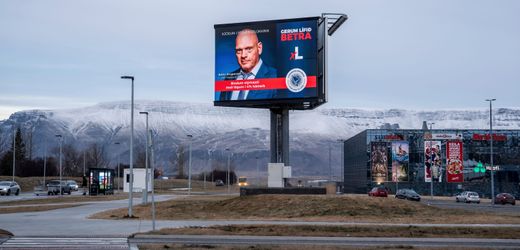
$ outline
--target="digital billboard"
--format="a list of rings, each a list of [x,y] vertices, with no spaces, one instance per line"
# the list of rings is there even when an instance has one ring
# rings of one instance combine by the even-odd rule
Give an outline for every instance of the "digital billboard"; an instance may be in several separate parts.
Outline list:
[[[408,142],[404,141],[398,142],[392,142],[392,181],[397,182],[406,182],[408,181],[409,151],[409,146]]]
[[[463,182],[463,145],[461,141],[448,141],[446,145],[447,149],[446,150],[446,157],[447,163],[446,167],[447,175],[447,182]]]
[[[387,146],[387,142],[371,142],[371,158],[370,156],[371,164],[371,172],[373,181],[380,183],[387,181],[388,173],[388,165]]]
[[[424,161],[425,169],[424,167],[425,172],[424,174],[425,178],[425,182],[431,182],[433,178],[433,182],[442,182],[442,173],[443,175],[441,156],[441,141],[424,141]]]
[[[320,22],[322,19],[318,17],[307,18],[215,25],[215,49],[214,104],[218,106],[261,107],[269,108],[275,105],[284,105],[296,109],[309,109],[325,102],[324,69],[324,30],[325,25]]]

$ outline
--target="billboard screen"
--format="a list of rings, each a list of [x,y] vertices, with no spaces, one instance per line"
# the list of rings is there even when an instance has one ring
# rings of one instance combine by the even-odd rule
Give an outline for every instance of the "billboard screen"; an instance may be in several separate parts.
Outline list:
[[[425,169],[424,167],[425,172],[424,174],[425,178],[425,182],[431,182],[433,177],[433,182],[442,182],[442,178],[443,170],[442,172],[441,149],[441,141],[424,141],[424,156],[425,162],[424,160]]]
[[[408,181],[409,151],[409,146],[408,142],[404,141],[398,142],[392,142],[392,181],[397,182],[406,182]]]
[[[372,177],[373,181],[380,183],[387,181],[388,173],[388,167],[387,146],[387,142],[371,142],[371,169]]]
[[[306,18],[243,23],[215,25],[215,48],[214,103],[218,106],[269,107],[275,104],[299,104],[319,99],[324,100],[323,74],[318,73],[323,70],[319,62],[323,59],[318,49],[324,46],[319,38],[320,21],[320,17]]]
[[[446,150],[446,157],[447,163],[446,167],[447,175],[447,182],[463,182],[463,145],[461,141],[448,141],[446,145],[447,149]]]

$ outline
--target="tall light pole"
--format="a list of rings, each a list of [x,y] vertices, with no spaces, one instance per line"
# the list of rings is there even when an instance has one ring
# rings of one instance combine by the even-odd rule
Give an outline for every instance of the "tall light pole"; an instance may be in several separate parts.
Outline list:
[[[494,171],[493,152],[493,139],[492,120],[492,102],[497,100],[495,99],[487,99],[485,100],[489,102],[490,112],[490,154],[491,174],[491,202],[493,206],[495,204],[494,197],[495,199],[494,192]]]
[[[63,139],[62,135],[58,134],[54,136],[58,137],[60,150],[59,155],[59,166],[60,184],[60,196],[64,195],[63,194],[62,183],[62,143]]]
[[[189,158],[188,175],[188,195],[191,195],[191,176],[192,158],[192,141],[193,135],[189,134],[187,136],[189,139]]]
[[[152,131],[148,131],[149,133],[151,159],[150,160],[152,176],[151,182],[152,192],[152,196],[151,200],[152,204],[152,230],[155,231],[156,218],[155,217],[155,203],[154,194],[155,184],[154,186],[155,172],[154,155],[153,140]]]
[[[130,167],[129,172],[130,170],[129,176],[130,180],[129,181],[129,198],[128,213],[128,217],[133,217],[132,213],[133,189],[133,178],[134,180],[133,171],[133,150],[134,128],[134,77],[132,76],[121,76],[121,79],[130,79],[131,81],[131,127],[130,148]]]
[[[340,159],[341,164],[340,171],[341,175],[340,179],[341,183],[340,192],[343,192],[344,178],[344,140],[342,139],[337,139],[337,142],[341,143],[341,161]]]
[[[230,193],[230,150],[231,149],[227,148],[224,150],[228,151],[227,169],[226,179],[227,187],[227,192]]]
[[[434,162],[432,161],[431,161],[430,166],[430,197],[432,201],[433,199],[433,166]],[[429,123],[428,124],[430,127],[430,133],[432,136],[432,138],[433,138],[433,133],[432,129],[433,129],[434,122]],[[432,139],[430,139],[430,148],[432,148],[432,145],[433,139]],[[431,155],[430,155],[430,159],[431,159]],[[431,152],[429,153],[431,154]],[[440,155],[440,152],[439,153]]]
[[[16,160],[15,155],[16,157],[16,128],[13,124],[14,129],[13,130],[13,158],[12,175],[12,180],[14,183],[15,179],[15,172]]]
[[[139,114],[143,114],[146,115],[146,131],[145,135],[146,141],[145,160],[145,191],[143,199],[145,205],[148,201],[148,197],[147,199],[149,182],[148,180],[149,178],[148,167],[149,161],[148,154],[149,148],[148,135],[149,131],[148,122],[148,117],[149,113],[147,112],[139,112]]]
[[[333,178],[332,173],[331,157],[331,143],[329,142],[328,148],[328,152],[329,160],[328,158],[329,172],[329,180],[331,183]]]
[[[117,171],[117,190],[119,191],[121,185],[120,182],[120,155],[118,152],[117,157],[118,155]],[[119,147],[120,143],[121,142],[115,142],[114,145],[118,145]]]
[[[256,164],[256,172],[257,182],[257,186],[260,186],[260,179],[259,166],[258,162],[259,158],[258,156],[255,156]]]

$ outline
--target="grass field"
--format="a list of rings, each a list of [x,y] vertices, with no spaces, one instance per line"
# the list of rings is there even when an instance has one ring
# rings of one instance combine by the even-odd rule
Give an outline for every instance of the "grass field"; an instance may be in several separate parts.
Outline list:
[[[149,233],[159,235],[179,235],[183,234],[190,235],[234,235],[289,236],[337,237],[422,237],[426,238],[430,237],[445,238],[490,238],[513,239],[520,239],[520,228],[495,228],[469,227],[428,227],[406,226],[331,226],[309,225],[228,225],[226,226],[196,227],[164,229]]]
[[[407,223],[467,223],[471,224],[482,223],[512,224],[520,223],[520,215],[499,215],[480,212],[473,212],[460,209],[444,209],[415,202],[386,198],[378,198],[354,195],[329,196],[323,195],[259,195],[255,196],[234,197],[224,196],[205,196],[199,197],[195,196],[156,203],[156,216],[158,220],[227,220],[231,219],[244,220],[283,220],[316,221],[361,222]],[[92,218],[115,219],[122,219],[126,213],[126,209],[119,209],[104,212],[93,215]],[[134,215],[142,219],[150,219],[150,205],[139,205],[134,208]]]

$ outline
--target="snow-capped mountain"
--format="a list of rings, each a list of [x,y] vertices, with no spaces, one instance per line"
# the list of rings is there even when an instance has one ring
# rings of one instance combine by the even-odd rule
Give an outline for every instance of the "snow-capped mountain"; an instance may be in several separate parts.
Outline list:
[[[210,168],[208,164],[217,165],[225,164],[229,152],[233,152],[232,161],[238,172],[255,170],[257,164],[264,169],[269,159],[269,138],[270,118],[268,110],[215,107],[211,104],[201,104],[155,101],[137,101],[135,105],[134,127],[135,135],[134,147],[144,150],[145,136],[145,115],[139,115],[140,110],[149,112],[149,126],[154,132],[157,167],[172,175],[177,157],[176,152],[179,146],[188,149],[191,141],[193,156],[193,168],[195,172]],[[311,111],[290,111],[290,152],[294,175],[328,175],[329,167],[329,146],[331,151],[331,165],[335,173],[339,173],[341,146],[337,139],[346,139],[364,130],[385,127],[420,129],[424,121],[435,121],[435,129],[447,128],[470,129],[487,129],[489,125],[489,110],[464,110],[418,111],[393,109],[387,110],[370,110],[321,107]],[[17,112],[11,115],[9,119],[0,121],[0,153],[6,152],[11,145],[13,126],[20,127],[25,140],[31,140],[32,157],[42,156],[58,146],[55,134],[62,134],[65,144],[69,144],[82,151],[94,143],[102,147],[107,164],[115,164],[118,155],[122,162],[129,162],[130,127],[130,102],[110,102],[84,108],[61,110],[33,110]],[[494,129],[520,129],[520,109],[510,109],[503,108],[494,110]],[[193,135],[193,139],[189,140],[188,134]]]

